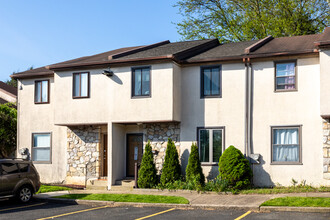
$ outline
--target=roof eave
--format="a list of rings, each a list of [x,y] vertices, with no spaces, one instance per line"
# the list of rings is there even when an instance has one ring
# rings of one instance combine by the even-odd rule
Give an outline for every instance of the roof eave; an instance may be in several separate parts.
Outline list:
[[[34,78],[42,77],[47,76],[54,76],[54,75],[53,71],[52,73],[46,72],[42,72],[38,73],[34,73],[26,74],[28,73],[23,74],[25,73],[19,74],[13,74],[9,76],[14,79],[19,79]]]
[[[93,62],[77,64],[57,65],[51,65],[46,67],[47,69],[52,70],[61,70],[79,68],[94,67],[107,65],[114,64],[125,64],[141,62],[146,61],[153,61],[166,60],[170,60],[180,63],[180,61],[176,59],[173,55],[163,55],[165,56],[150,57],[144,58],[140,58],[117,60],[116,59],[112,60],[105,61],[99,62]]]
[[[305,51],[285,52],[268,53],[264,54],[248,54],[228,57],[210,58],[195,60],[181,62],[184,64],[194,64],[201,63],[214,62],[231,61],[235,61],[244,59],[248,59],[266,58],[284,56],[303,55],[310,54],[314,54],[319,52],[316,50],[307,50],[309,51]]]

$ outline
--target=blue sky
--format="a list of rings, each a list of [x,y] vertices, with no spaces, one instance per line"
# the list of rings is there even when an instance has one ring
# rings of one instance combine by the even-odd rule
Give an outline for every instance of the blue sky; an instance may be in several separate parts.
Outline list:
[[[107,0],[0,0],[0,81],[5,81],[13,71],[24,71],[33,65],[34,68],[71,59],[103,52],[122,47],[144,45],[166,40],[173,42],[181,40],[181,36],[177,32],[176,25],[172,22],[178,22],[183,18],[178,13],[178,8],[172,7],[177,0]]]

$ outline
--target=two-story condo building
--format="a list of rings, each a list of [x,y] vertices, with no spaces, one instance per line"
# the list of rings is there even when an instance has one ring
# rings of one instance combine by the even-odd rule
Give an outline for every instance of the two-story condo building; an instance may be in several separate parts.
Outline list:
[[[107,180],[108,190],[118,181],[133,176],[135,163],[141,161],[144,144],[150,139],[152,145],[156,167],[161,172],[168,137],[174,141],[180,156],[180,161],[184,172],[189,156],[190,146],[194,141],[198,144],[203,170],[208,180],[216,177],[218,170],[217,164],[222,153],[228,146],[233,145],[253,161],[253,183],[258,186],[268,186],[276,184],[289,185],[292,178],[299,181],[306,180],[308,184],[330,186],[330,27],[321,34],[291,37],[274,38],[270,36],[261,40],[222,44],[215,39],[171,43],[166,41],[146,46],[123,48],[92,56],[88,56],[11,75],[18,80],[18,149],[28,148],[32,159],[41,176],[41,180],[48,183],[63,182],[69,184],[85,184],[85,180],[102,178]]]

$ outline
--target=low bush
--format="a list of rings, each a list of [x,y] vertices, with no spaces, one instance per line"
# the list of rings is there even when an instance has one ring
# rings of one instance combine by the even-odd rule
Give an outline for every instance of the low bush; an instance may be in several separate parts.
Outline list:
[[[150,143],[150,141],[149,140],[145,147],[144,153],[142,159],[141,166],[138,173],[138,187],[141,188],[152,188],[156,186],[158,181],[157,173],[154,162],[153,158],[152,149]]]
[[[252,171],[249,162],[240,151],[233,146],[229,146],[224,152],[219,161],[219,174],[218,178],[224,180],[228,182],[228,186],[234,191],[236,191],[242,189],[249,188],[251,185]]]

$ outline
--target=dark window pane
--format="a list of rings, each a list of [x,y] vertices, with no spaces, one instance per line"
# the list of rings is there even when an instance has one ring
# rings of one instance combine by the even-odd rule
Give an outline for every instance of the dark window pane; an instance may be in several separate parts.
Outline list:
[[[28,172],[29,166],[29,164],[24,164],[20,163],[22,164],[18,164],[20,169],[20,172]]]
[[[142,90],[141,85],[142,76],[141,69],[135,69],[134,72],[134,95],[137,96],[141,95]]]
[[[219,95],[220,93],[220,84],[219,86],[220,80],[219,81],[220,76],[220,73],[218,68],[213,68],[212,71],[212,95]]]
[[[149,68],[147,69],[143,69],[142,72],[142,95],[149,95],[150,93],[150,73]]]
[[[219,162],[219,159],[222,154],[222,130],[213,130],[213,162]]]
[[[18,164],[12,163],[2,163],[2,171],[3,175],[10,174],[18,173],[19,171],[17,165]]]
[[[74,87],[73,94],[74,92],[73,96],[77,97],[80,96],[79,89],[80,91],[80,74],[74,74],[73,77],[74,83]]]
[[[209,69],[204,69],[203,76],[204,85],[203,83],[204,88],[202,89],[204,89],[203,94],[206,96],[211,95],[211,70]]]
[[[200,156],[201,162],[209,162],[209,130],[200,130]]]
[[[37,102],[41,102],[41,82],[36,82],[36,83],[35,87],[36,85],[35,92],[35,101]]]

